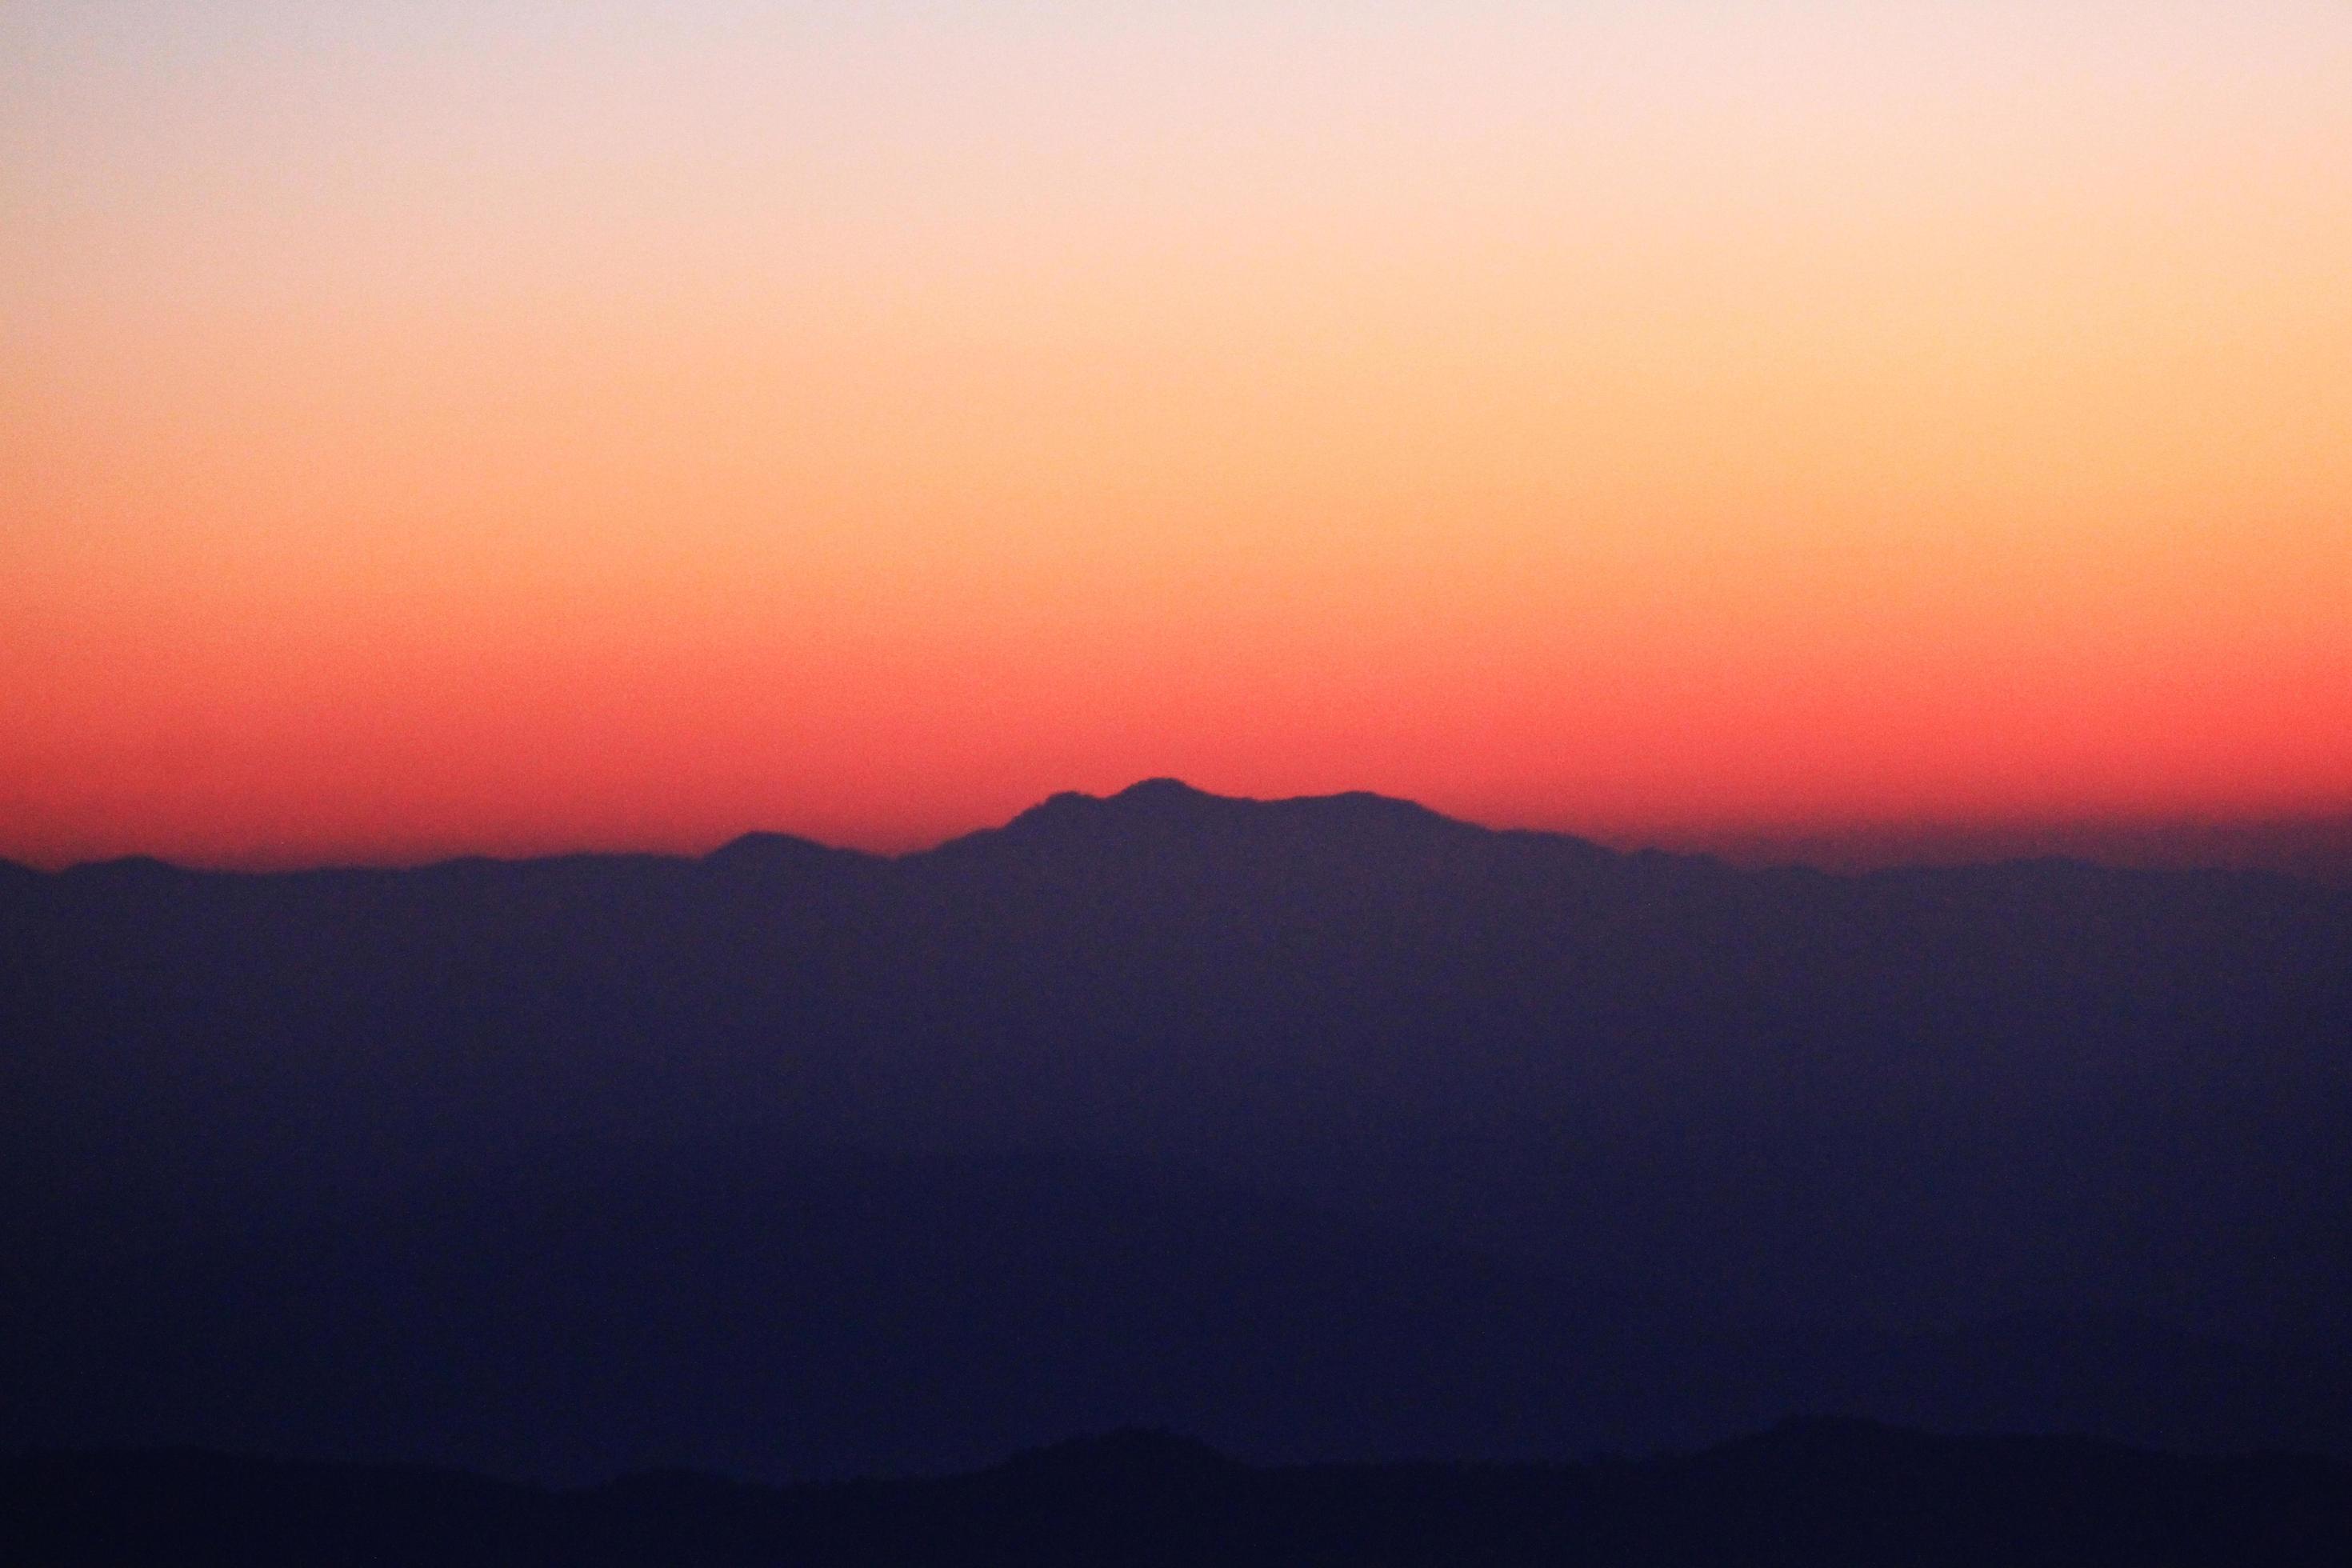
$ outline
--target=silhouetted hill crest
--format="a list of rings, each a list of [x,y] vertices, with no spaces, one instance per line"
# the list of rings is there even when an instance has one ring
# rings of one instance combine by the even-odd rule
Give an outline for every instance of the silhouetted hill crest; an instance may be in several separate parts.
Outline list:
[[[1366,1563],[1456,1568],[1561,1561],[1591,1564],[2340,1564],[2352,1540],[2352,1473],[2339,1464],[2286,1456],[2196,1460],[2106,1444],[2033,1437],[1943,1437],[1846,1423],[1804,1423],[1685,1457],[1568,1466],[1249,1467],[1164,1437],[1118,1450],[1135,1466],[1111,1474],[1015,1462],[948,1477],[773,1489],[673,1477],[655,1484],[556,1493],[455,1472],[373,1465],[305,1465],[174,1451],[36,1452],[0,1458],[0,1504],[20,1559],[59,1565],[195,1561],[254,1567],[328,1562],[512,1567],[662,1563],[856,1568],[922,1562],[937,1568],[1093,1568],[1097,1564]],[[1045,1451],[1063,1456],[1099,1453],[1118,1436]]]
[[[950,861],[1009,849],[1087,855],[1139,850],[1321,852],[1333,848],[1434,848],[1446,845],[1500,843],[1504,837],[1406,800],[1362,791],[1270,800],[1214,795],[1170,777],[1141,781],[1108,796],[1061,791],[1001,826],[967,835],[910,859],[937,856]]]
[[[802,873],[845,870],[873,864],[878,858],[853,849],[828,846],[797,835],[759,831],[744,833],[701,857],[701,865],[711,870],[730,873]]]

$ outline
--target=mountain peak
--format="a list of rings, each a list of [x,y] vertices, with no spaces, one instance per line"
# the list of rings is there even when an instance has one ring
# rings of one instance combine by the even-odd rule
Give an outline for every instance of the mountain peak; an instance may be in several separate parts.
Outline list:
[[[794,835],[769,832],[745,833],[703,856],[702,864],[716,869],[803,870],[859,863],[869,858],[857,851],[829,847]]]
[[[1021,836],[1141,822],[1167,822],[1246,808],[1259,803],[1212,795],[1173,778],[1145,779],[1105,797],[1076,791],[1063,791],[1020,813],[1002,830]]]
[[[1198,789],[1177,778],[1162,776],[1144,779],[1128,786],[1108,798],[1112,801],[1141,805],[1189,804],[1237,797],[1220,797]]]
[[[1266,844],[1330,843],[1334,840],[1420,838],[1430,834],[1478,835],[1485,831],[1441,815],[1413,802],[1364,792],[1268,799],[1215,795],[1172,777],[1152,777],[1137,782],[1106,797],[1071,791],[1058,793],[1017,816],[1003,828],[980,832],[956,843],[968,848],[992,842],[1078,844],[1120,840],[1158,842],[1223,839]]]

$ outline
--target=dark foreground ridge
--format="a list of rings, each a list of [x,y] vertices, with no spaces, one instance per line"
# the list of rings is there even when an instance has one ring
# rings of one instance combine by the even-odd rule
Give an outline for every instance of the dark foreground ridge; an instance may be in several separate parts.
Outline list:
[[[16,1561],[48,1564],[433,1564],[866,1565],[1324,1564],[2230,1564],[2235,1567],[2352,1562],[2352,1467],[2282,1456],[2188,1459],[2078,1439],[1932,1437],[1853,1421],[1791,1423],[1692,1457],[1558,1467],[1385,1466],[1255,1468],[1177,1437],[1137,1431],[1059,1445],[965,1477],[767,1489],[671,1472],[566,1493],[495,1483],[450,1470],[277,1463],[187,1450],[25,1456],[0,1469],[0,1512],[11,1520]]]

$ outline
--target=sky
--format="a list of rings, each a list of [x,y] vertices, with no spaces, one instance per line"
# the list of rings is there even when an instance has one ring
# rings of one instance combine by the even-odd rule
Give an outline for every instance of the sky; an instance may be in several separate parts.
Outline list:
[[[135,851],[205,864],[278,865],[593,847],[703,848],[753,827],[894,850],[1002,818],[1051,792],[1170,774],[1231,794],[1379,789],[1477,820],[1664,841],[1908,824],[2251,819],[2352,811],[2352,16],[2341,0],[1167,3],[139,3],[0,6],[0,856],[47,866]]]

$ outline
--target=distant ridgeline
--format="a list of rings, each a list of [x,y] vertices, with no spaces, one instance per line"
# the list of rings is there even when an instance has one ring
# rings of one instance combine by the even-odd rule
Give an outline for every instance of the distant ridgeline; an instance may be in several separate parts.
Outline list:
[[[1002,827],[893,860],[760,836],[700,859],[609,857],[262,876],[188,873],[148,861],[0,875],[0,1444],[159,1445],[441,1464],[561,1483],[668,1466],[777,1479],[968,1468],[1079,1431],[1166,1426],[1254,1461],[1549,1458],[1709,1443],[1798,1414],[1853,1414],[1938,1431],[2076,1432],[2179,1450],[2352,1450],[2352,890],[2260,874],[2120,872],[2055,861],[1832,878],[1481,829],[1370,795],[1258,804],[1156,781],[1108,799],[1059,795]]]
[[[1810,1423],[1685,1458],[1566,1468],[1420,1466],[1251,1468],[1176,1438],[1137,1433],[1062,1445],[979,1473],[940,1479],[864,1481],[774,1491],[669,1471],[561,1494],[487,1481],[449,1470],[282,1464],[179,1451],[29,1456],[0,1467],[0,1503],[18,1560],[57,1568],[139,1563],[303,1568],[331,1562],[436,1568],[664,1564],[664,1568],[850,1568],[857,1566],[1108,1568],[1331,1564],[1476,1568],[1541,1563],[1816,1568],[1979,1568],[1988,1563],[2338,1568],[2352,1558],[2352,1466],[2276,1457],[2189,1459],[2061,1438],[1934,1438],[1850,1423]]]

